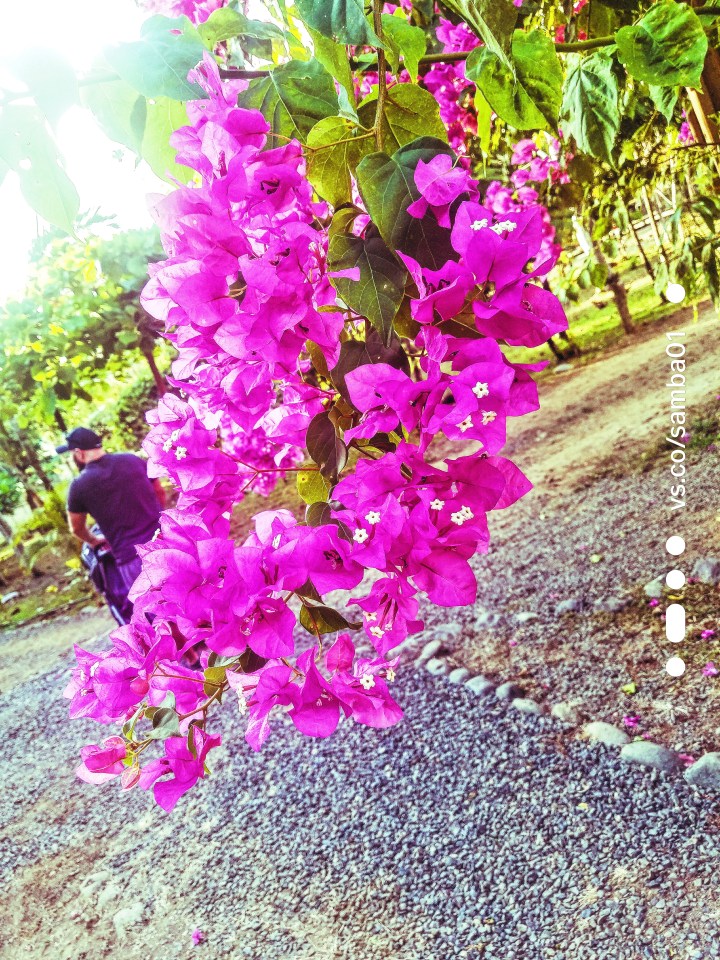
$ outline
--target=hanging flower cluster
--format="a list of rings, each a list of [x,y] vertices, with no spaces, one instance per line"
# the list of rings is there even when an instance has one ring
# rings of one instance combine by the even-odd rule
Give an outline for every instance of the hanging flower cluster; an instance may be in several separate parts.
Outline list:
[[[538,394],[530,373],[543,367],[506,361],[498,342],[535,347],[568,325],[558,300],[536,282],[549,272],[557,254],[546,243],[541,208],[498,210],[497,198],[482,197],[478,183],[446,152],[418,162],[414,170],[414,199],[406,213],[420,224],[434,224],[444,256],[431,266],[411,243],[393,253],[408,272],[409,316],[415,335],[381,339],[365,318],[340,300],[332,281],[355,279],[357,270],[328,272],[328,207],[314,200],[299,142],[274,143],[262,114],[236,106],[243,81],[222,82],[210,55],[189,77],[203,87],[208,98],[187,105],[190,124],[172,135],[178,161],[198,172],[195,184],[180,187],[155,207],[168,259],[153,266],[142,302],[177,349],[172,381],[183,396],[167,395],[148,419],[152,427],[145,443],[153,475],[169,477],[178,490],[177,507],[164,513],[155,539],[141,548],[142,571],[130,594],[136,606],[131,624],[112,633],[110,649],[96,654],[77,649],[77,667],[67,691],[73,715],[122,726],[122,734],[84,748],[79,776],[94,783],[119,776],[124,787],[152,788],[158,804],[168,809],[207,772],[206,757],[221,741],[208,730],[213,707],[231,690],[247,718],[246,741],[258,750],[280,711],[306,736],[329,737],[343,717],[374,727],[388,727],[403,716],[390,691],[399,660],[392,650],[420,628],[419,595],[442,607],[473,603],[478,589],[470,558],[489,549],[487,512],[509,506],[531,489],[530,481],[501,453],[508,419],[538,409]],[[244,539],[231,536],[232,509],[251,485],[266,490],[278,474],[296,468],[305,448],[315,462],[298,475],[314,491],[303,519],[286,510],[260,512]],[[459,456],[436,460],[438,437],[459,444]],[[363,215],[356,219],[356,239],[370,241],[374,225]],[[164,755],[143,762],[158,740]]]

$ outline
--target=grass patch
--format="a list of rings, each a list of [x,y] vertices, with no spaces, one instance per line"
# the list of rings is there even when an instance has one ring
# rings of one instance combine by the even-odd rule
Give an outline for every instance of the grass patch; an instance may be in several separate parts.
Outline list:
[[[82,602],[89,604],[100,599],[85,576],[77,576],[68,582],[59,584],[51,578],[43,578],[21,589],[20,596],[0,607],[0,629],[18,626],[32,618],[49,616],[62,612],[67,605],[71,609]]]

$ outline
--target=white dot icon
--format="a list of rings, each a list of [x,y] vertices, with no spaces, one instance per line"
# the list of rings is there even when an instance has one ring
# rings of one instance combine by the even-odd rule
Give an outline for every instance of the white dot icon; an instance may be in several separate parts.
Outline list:
[[[667,573],[666,578],[666,585],[672,589],[679,589],[683,587],[686,581],[684,573],[676,568]]]
[[[685,289],[681,284],[675,283],[669,283],[666,289],[665,294],[666,299],[671,303],[676,304],[680,303],[685,299],[686,293]]]
[[[685,542],[683,538],[677,535],[672,535],[666,542],[666,548],[667,552],[674,556],[679,556],[685,551]]]
[[[672,677],[679,677],[684,674],[686,667],[684,660],[680,657],[672,657],[667,661],[666,668],[667,673]]]

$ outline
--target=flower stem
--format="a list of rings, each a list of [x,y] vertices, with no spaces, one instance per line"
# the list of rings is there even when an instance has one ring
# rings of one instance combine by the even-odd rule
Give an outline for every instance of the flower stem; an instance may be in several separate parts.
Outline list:
[[[384,48],[377,48],[378,62],[378,94],[374,129],[378,151],[382,153],[384,146],[384,136],[383,123],[387,89],[386,61]],[[378,38],[382,41],[382,0],[373,0],[372,6],[373,18],[373,28]]]

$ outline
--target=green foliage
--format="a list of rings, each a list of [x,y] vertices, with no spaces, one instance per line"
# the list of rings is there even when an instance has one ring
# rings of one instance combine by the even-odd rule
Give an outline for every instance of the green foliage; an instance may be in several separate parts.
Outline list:
[[[102,435],[108,449],[118,451],[138,451],[149,429],[144,415],[157,405],[158,397],[153,378],[143,371],[125,387],[118,392],[114,392],[111,401],[103,405],[99,412],[87,419],[87,425]]]
[[[518,30],[513,34],[512,49],[513,69],[486,47],[479,47],[472,51],[466,64],[466,73],[478,86],[484,97],[499,117],[518,130],[556,129],[562,97],[563,70],[553,42],[543,31],[535,29],[529,32]]]
[[[701,22],[689,5],[671,0],[658,0],[635,25],[621,28],[616,36],[619,58],[631,76],[646,83],[659,86],[672,86],[683,85],[698,88],[708,45],[708,41]]]
[[[393,328],[393,323],[404,297],[408,272],[384,241],[375,227],[371,226],[363,237],[355,236],[352,232],[354,221],[361,211],[356,208],[344,208],[336,212],[331,226],[328,256],[328,266],[332,272],[347,271],[353,269],[359,270],[359,279],[355,280],[344,277],[332,277],[332,282],[344,302],[360,315],[368,318],[378,331],[385,343],[389,343]]]
[[[574,138],[581,150],[593,157],[612,163],[614,147],[620,124],[619,99],[619,87],[612,58],[603,50],[586,57],[578,57],[565,79],[561,112],[563,129]]]
[[[260,110],[271,126],[272,132],[284,137],[296,137],[304,142],[311,129],[323,118],[338,116],[340,104],[331,75],[319,61],[312,59],[308,61],[293,60],[272,70],[267,77],[252,80],[246,91],[240,94],[238,102],[241,107]]]
[[[398,149],[392,156],[382,153],[374,153],[362,160],[357,169],[358,185],[367,210],[386,244],[393,250],[411,251],[414,258],[422,265],[437,269],[453,255],[450,243],[449,231],[440,227],[434,214],[428,211],[423,218],[414,217],[406,211],[409,205],[420,196],[413,174],[419,161],[429,162],[433,157],[443,153],[455,159],[454,153],[443,141],[430,137],[422,137]]]
[[[16,472],[3,464],[0,464],[0,515],[8,515],[13,513],[20,503],[22,498],[22,489]]]
[[[420,58],[425,54],[427,47],[427,38],[425,32],[420,28],[409,23],[405,18],[402,8],[398,8],[396,15],[382,14],[382,21],[383,38],[387,60],[393,72],[398,74],[401,58],[413,81],[417,82]]]
[[[320,120],[309,132],[307,138],[307,173],[310,181],[320,196],[335,207],[351,199],[351,176],[355,171],[361,157],[372,150],[374,146],[374,135],[360,127],[350,119],[334,116]]]
[[[305,24],[327,38],[349,44],[361,46],[368,45],[377,47],[382,45],[366,17],[363,0],[296,0],[296,6],[300,16]]]
[[[415,84],[398,84],[388,90],[381,122],[383,146],[386,151],[394,152],[400,147],[420,137],[426,136],[444,140],[448,139],[446,129],[440,117],[438,103],[429,91]],[[374,99],[359,108],[360,121],[367,127],[371,127],[375,118],[376,102]]]
[[[512,38],[518,15],[518,10],[510,0],[444,0],[443,5],[463,20],[485,44],[488,50],[502,61],[507,67],[511,67],[509,52]]]

